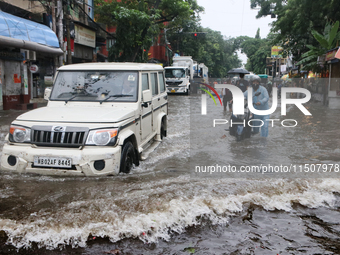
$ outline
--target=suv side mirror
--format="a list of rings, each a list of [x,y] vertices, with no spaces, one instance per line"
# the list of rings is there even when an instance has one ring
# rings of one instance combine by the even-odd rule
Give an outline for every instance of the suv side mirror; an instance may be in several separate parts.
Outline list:
[[[51,94],[51,88],[46,88],[44,94],[44,99],[48,101]]]
[[[152,95],[150,90],[144,90],[142,93],[143,102],[142,106],[144,107],[148,107],[149,102],[153,101],[152,100]]]

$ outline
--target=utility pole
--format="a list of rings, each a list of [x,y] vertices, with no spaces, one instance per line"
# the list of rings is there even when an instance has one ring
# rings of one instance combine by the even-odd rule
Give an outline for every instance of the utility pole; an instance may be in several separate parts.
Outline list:
[[[67,1],[66,12],[66,24],[67,42],[67,64],[72,64],[71,46],[70,29],[70,20],[69,5],[69,0]]]
[[[55,9],[56,5],[55,6],[55,1],[53,0],[51,3],[51,8],[52,24],[52,29],[55,34],[57,33],[56,24],[56,13]],[[54,68],[56,69],[59,65],[58,57],[56,55],[54,58]]]
[[[63,32],[63,21],[62,23],[63,17],[63,13],[62,0],[57,0],[57,8],[58,26],[58,38],[61,49],[64,51],[64,47]],[[64,55],[63,55],[59,57],[59,66],[62,66],[64,61]]]
[[[55,34],[56,32],[56,18],[55,7],[55,3],[54,0],[51,4],[51,8],[52,22],[52,29],[54,32]]]
[[[83,23],[86,25],[88,25],[86,13],[87,8],[86,5],[85,0],[83,0],[83,9],[84,11],[83,16],[84,14],[83,19],[84,17]]]

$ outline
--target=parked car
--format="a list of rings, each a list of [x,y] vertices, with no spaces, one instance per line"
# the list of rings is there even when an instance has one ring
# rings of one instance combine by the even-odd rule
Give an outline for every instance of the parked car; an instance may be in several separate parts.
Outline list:
[[[168,106],[164,74],[164,69],[157,64],[123,63],[87,63],[62,66],[57,71],[53,87],[45,89],[45,98],[48,102],[47,106],[24,113],[12,122],[1,157],[1,165],[3,170],[15,171],[21,173],[32,173],[52,175],[72,175],[87,176],[114,175],[122,172],[127,173],[150,153],[161,141],[166,134]]]

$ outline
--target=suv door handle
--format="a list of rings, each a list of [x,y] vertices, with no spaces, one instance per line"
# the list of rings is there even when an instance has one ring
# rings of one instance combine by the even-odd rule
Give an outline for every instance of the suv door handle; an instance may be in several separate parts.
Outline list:
[[[160,98],[158,98],[158,101],[160,101]]]

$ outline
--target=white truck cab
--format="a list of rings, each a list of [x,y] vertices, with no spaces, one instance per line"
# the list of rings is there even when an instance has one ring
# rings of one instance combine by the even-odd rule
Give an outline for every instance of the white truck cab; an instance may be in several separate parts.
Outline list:
[[[194,62],[191,56],[174,56],[173,59],[173,65],[164,68],[165,70],[165,76],[166,80],[167,92],[170,94],[174,93],[189,94],[190,90],[191,81],[193,80],[194,70]]]
[[[11,124],[1,156],[1,166],[3,170],[51,175],[71,175],[86,176],[115,175],[121,172],[128,173],[134,165],[138,165],[160,142],[166,134],[168,105],[163,66],[155,64],[129,63],[84,63],[64,66],[58,69],[52,89],[47,88],[45,92],[45,99],[49,99],[47,106],[30,111],[21,115]]]

